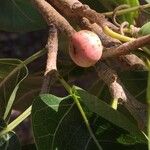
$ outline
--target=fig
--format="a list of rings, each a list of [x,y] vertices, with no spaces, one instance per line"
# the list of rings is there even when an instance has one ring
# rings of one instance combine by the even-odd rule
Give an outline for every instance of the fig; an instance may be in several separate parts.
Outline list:
[[[71,58],[74,62],[77,65],[81,67],[87,67],[94,66],[97,61],[101,59],[103,47],[100,38],[99,39],[98,35],[91,31],[86,30],[82,30],[77,32],[76,32],[71,36],[70,41],[70,46],[69,53]]]

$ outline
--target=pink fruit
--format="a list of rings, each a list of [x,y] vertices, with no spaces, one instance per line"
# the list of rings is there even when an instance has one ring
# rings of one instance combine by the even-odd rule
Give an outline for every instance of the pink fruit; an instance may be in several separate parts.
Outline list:
[[[69,52],[70,56],[74,62],[75,63],[79,66],[84,67],[88,67],[92,66],[101,58],[102,54],[103,47],[101,41],[98,36],[94,33],[90,31],[86,30],[82,30],[80,31],[75,33],[71,36],[71,40]]]

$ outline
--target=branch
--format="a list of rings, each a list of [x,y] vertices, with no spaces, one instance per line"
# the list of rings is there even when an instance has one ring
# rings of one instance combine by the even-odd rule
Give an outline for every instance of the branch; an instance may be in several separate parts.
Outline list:
[[[112,58],[108,60],[107,61],[108,64],[116,70],[121,71],[128,70],[132,70],[130,69],[134,70],[138,69],[140,70],[145,68],[145,66],[142,60],[135,55],[133,54],[129,55],[121,56],[116,59],[117,58]],[[103,31],[101,27],[95,23],[91,24],[87,18],[82,18],[82,21],[78,21],[81,23],[79,23],[81,27],[81,28],[90,30],[94,32],[99,36],[101,40],[103,45],[108,48],[108,47],[112,47],[121,45],[121,42],[119,40],[112,38],[111,37],[106,35]],[[105,51],[104,52],[105,54]]]
[[[58,43],[57,30],[55,26],[56,25],[51,24],[49,27],[49,32],[48,39],[46,47],[47,51],[47,58],[46,69],[44,74],[44,78],[41,90],[41,94],[46,93],[50,92],[49,91],[49,89],[53,83],[56,75],[57,69],[57,59]]]
[[[120,80],[116,72],[103,63],[101,61],[99,64],[98,62],[96,66],[95,67],[96,71],[98,74],[99,78],[103,80],[108,87],[111,94],[113,98],[114,99],[118,99],[120,104],[123,104],[125,107],[131,114],[135,119],[137,122],[140,129],[142,129],[146,126],[147,118],[147,109],[146,105],[143,104],[135,99],[128,91],[124,86]]]
[[[118,28],[106,19],[104,15],[96,12],[96,11],[92,9],[87,5],[82,4],[82,3],[77,0],[49,0],[49,3],[52,5],[62,13],[60,14],[66,15],[64,16],[70,17],[74,19],[75,18],[81,18],[85,17],[91,21],[92,23],[96,23],[102,27],[106,26],[106,25],[111,28],[115,30],[118,30]]]
[[[73,32],[74,34],[75,30],[73,28],[64,17],[59,14],[49,3],[44,0],[32,0],[34,4],[42,15],[46,21],[49,26],[52,22],[57,28],[58,29],[63,32],[65,31],[69,37]]]
[[[145,45],[150,43],[150,35],[145,35],[147,36],[143,36],[129,42],[127,42],[123,44],[116,48],[111,48],[107,50],[105,50],[103,54],[102,59],[104,59],[112,57],[116,57],[121,55],[125,55],[131,53],[133,51],[138,49],[139,48],[144,46]]]
[[[98,35],[102,42],[103,46],[108,48],[113,46],[117,46],[121,44],[121,43],[120,41],[109,36],[104,33],[103,30],[98,24],[94,23],[93,24],[91,23],[90,22],[87,18],[83,17],[85,18],[81,18],[83,19],[79,20],[79,24],[82,29],[90,30],[94,32]]]

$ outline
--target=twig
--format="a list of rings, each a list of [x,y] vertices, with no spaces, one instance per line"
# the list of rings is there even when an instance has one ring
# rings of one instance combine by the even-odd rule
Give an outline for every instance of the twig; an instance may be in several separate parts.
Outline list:
[[[145,35],[147,36],[143,36],[129,42],[127,42],[123,44],[116,48],[111,48],[107,50],[104,51],[102,58],[104,59],[112,57],[115,57],[128,54],[135,50],[137,50],[139,48],[144,46],[145,45],[150,43],[150,35]]]
[[[47,58],[46,69],[44,74],[44,78],[41,90],[41,94],[46,93],[50,92],[49,91],[49,87],[50,89],[51,84],[53,84],[56,74],[57,70],[57,57],[58,45],[57,30],[55,26],[56,25],[51,24],[49,27],[49,32],[48,39],[46,47],[47,51]]]
[[[92,9],[87,5],[82,4],[82,3],[77,0],[49,0],[50,5],[51,4],[57,9],[62,13],[60,14],[66,15],[64,16],[70,17],[74,19],[86,17],[88,19],[93,23],[97,23],[98,24],[102,27],[106,26],[106,25],[111,28],[115,30],[118,30],[118,28],[106,19],[104,15],[96,12],[96,11]]]
[[[90,30],[94,32],[98,35],[102,42],[103,46],[108,48],[113,46],[117,46],[121,44],[121,42],[119,40],[112,38],[104,33],[102,29],[98,24],[94,23],[93,24],[91,23],[90,22],[87,18],[83,17],[85,18],[82,18],[79,22],[80,27],[83,29],[85,29]]]
[[[119,27],[120,27],[120,25],[116,20],[116,13],[120,10],[125,8],[129,8],[130,6],[126,4],[122,4],[124,5],[121,5],[115,8],[112,15],[112,19],[115,25]]]
[[[44,0],[32,0],[35,5],[38,9],[41,14],[42,14],[46,21],[49,26],[52,22],[57,28],[58,29],[63,32],[64,31],[69,35],[67,36],[73,35],[71,34],[75,32],[75,30],[73,28],[64,17],[59,14],[49,3]]]
[[[101,61],[99,64],[98,62],[96,66],[95,67],[96,71],[98,74],[99,78],[103,80],[108,87],[113,98],[114,99],[118,99],[120,104],[123,104],[125,107],[131,114],[135,119],[137,122],[140,129],[142,129],[146,126],[147,118],[147,109],[146,105],[143,104],[136,100],[128,91],[124,86],[120,80],[116,72],[103,63]]]

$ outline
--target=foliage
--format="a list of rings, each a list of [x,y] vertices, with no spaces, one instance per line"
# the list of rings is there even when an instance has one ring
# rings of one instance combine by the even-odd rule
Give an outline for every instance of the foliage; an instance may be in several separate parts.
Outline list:
[[[24,1],[20,0],[6,0],[2,2],[0,6],[0,29],[3,30],[13,32],[27,32],[41,29],[46,27],[46,25],[41,16],[38,12],[32,5],[31,1],[29,0]]]
[[[39,94],[42,82],[42,75],[38,72],[32,73],[28,73],[27,65],[44,55],[46,51],[44,49],[32,55],[24,61],[17,59],[10,59],[6,58],[0,59],[0,140],[0,149],[3,150],[35,149],[42,150],[86,150],[97,149],[96,140],[100,144],[104,150],[111,149],[130,149],[134,150],[141,149],[147,149],[147,139],[150,139],[150,135],[147,136],[145,131],[141,131],[130,113],[126,109],[121,106],[116,110],[110,105],[111,96],[109,91],[105,84],[96,77],[92,69],[83,69],[75,66],[69,61],[64,59],[63,62],[58,62],[58,68],[62,77],[63,82],[55,81],[55,84],[50,88],[56,88],[57,92],[52,91],[51,93]],[[28,32],[46,28],[46,23],[36,9],[35,9],[30,0],[23,1],[19,0],[4,0],[0,6],[0,30],[12,32]],[[149,108],[150,92],[150,64],[149,59],[150,57],[149,46],[145,44],[142,57],[148,69],[144,71],[125,71],[119,74],[120,78],[124,85],[130,92],[136,98],[143,103],[148,102],[148,106]],[[112,11],[116,7],[122,4],[127,4],[132,7],[141,5],[138,0],[123,0],[119,1],[115,0],[97,0],[93,1],[87,0],[82,0],[82,2],[86,3],[91,7],[99,12]],[[31,113],[32,126],[35,143],[22,146],[14,130],[23,120],[27,118]],[[126,20],[131,24],[135,24],[139,14],[138,10],[136,10],[119,16],[119,24]],[[141,27],[138,36],[150,34],[150,21]],[[18,109],[25,112],[11,122],[10,120],[12,109]],[[74,77],[80,84],[79,77],[83,78],[82,84],[77,86],[77,84],[71,82]],[[62,45],[60,49],[65,52],[66,47]],[[66,37],[62,37],[61,41],[67,41]],[[63,87],[67,92],[60,93]],[[92,72],[90,79],[86,76]],[[149,120],[148,125],[148,132],[149,130],[150,122]],[[150,112],[148,112],[148,118],[150,118]],[[94,134],[96,141],[92,138]],[[148,4],[150,1],[146,0]],[[72,83],[73,86],[68,85]],[[87,84],[84,89],[83,86]],[[68,86],[69,89],[65,88]]]

